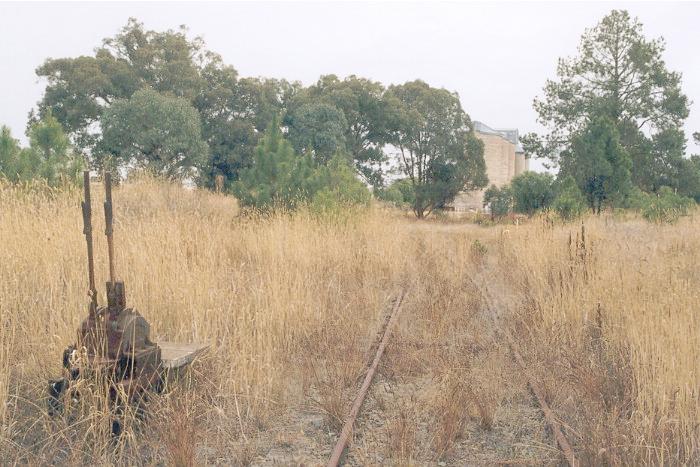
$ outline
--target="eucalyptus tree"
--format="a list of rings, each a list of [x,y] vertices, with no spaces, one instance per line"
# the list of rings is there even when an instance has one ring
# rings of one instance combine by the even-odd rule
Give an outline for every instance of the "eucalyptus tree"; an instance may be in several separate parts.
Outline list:
[[[388,136],[387,129],[387,106],[384,97],[385,88],[381,83],[352,75],[341,80],[335,75],[327,75],[321,77],[316,84],[308,88],[304,97],[308,100],[321,101],[333,105],[343,113],[345,119],[344,136],[345,149],[349,154],[358,173],[366,182],[376,187],[382,185],[384,176],[383,169],[387,159],[384,149]]]
[[[274,99],[263,100],[258,96],[274,94],[278,83],[250,80],[240,83],[237,71],[231,66],[224,64],[220,56],[208,50],[201,38],[188,38],[186,27],[162,32],[148,30],[133,17],[115,36],[106,38],[92,55],[47,59],[36,71],[37,75],[46,80],[47,85],[35,112],[30,115],[30,126],[48,112],[52,113],[68,134],[74,147],[88,158],[95,167],[102,164],[103,115],[116,102],[130,99],[137,91],[147,88],[165,96],[186,100],[199,114],[202,137],[209,147],[209,161],[200,173],[199,183],[212,186],[215,175],[222,174],[230,181],[236,179],[241,169],[251,164],[253,150],[257,143],[261,123],[278,109],[267,110],[261,118],[261,109]]]
[[[387,91],[386,99],[390,107],[389,134],[388,141],[398,149],[400,168],[410,181],[414,193],[412,209],[418,218],[426,217],[436,208],[443,207],[454,199],[460,191],[480,189],[488,183],[483,155],[483,143],[475,136],[471,121],[462,108],[457,94],[443,89],[432,88],[423,81],[417,80],[400,85],[391,86]]]
[[[99,146],[100,152],[112,156],[118,165],[142,168],[157,174],[173,178],[195,177],[207,163],[208,147],[202,138],[200,117],[197,111],[186,99],[170,96],[165,96],[153,90],[143,89],[133,94],[130,99],[116,100],[102,115],[103,137]]]
[[[314,161],[319,164],[326,164],[337,154],[346,152],[345,128],[347,127],[347,122],[342,111],[330,104],[317,101],[310,101],[293,110],[287,118],[288,128],[288,137],[294,148],[298,153],[311,155]]]

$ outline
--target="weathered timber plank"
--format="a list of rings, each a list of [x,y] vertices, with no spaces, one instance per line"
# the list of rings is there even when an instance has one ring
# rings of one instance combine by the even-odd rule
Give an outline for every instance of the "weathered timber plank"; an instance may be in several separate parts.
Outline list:
[[[162,354],[161,355],[163,367],[170,370],[178,369],[190,363],[198,356],[209,348],[209,344],[189,343],[167,342],[158,342],[158,344],[161,349]]]

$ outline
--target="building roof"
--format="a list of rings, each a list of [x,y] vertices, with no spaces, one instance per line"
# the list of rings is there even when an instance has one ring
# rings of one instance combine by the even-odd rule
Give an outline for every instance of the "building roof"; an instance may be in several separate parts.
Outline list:
[[[518,130],[513,128],[505,129],[494,129],[490,127],[482,122],[478,121],[474,121],[474,127],[475,131],[485,134],[499,135],[508,141],[514,144],[516,153],[520,153],[524,152],[519,140]]]

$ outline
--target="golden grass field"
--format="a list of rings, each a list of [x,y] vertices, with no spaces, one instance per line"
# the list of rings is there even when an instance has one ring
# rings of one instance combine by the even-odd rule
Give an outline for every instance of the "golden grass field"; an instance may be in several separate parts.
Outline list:
[[[289,464],[324,462],[356,391],[391,299],[403,286],[409,294],[375,386],[390,388],[373,394],[365,413],[376,422],[361,421],[347,458],[349,464],[483,463],[557,463],[561,461],[527,393],[525,376],[513,366],[504,333],[512,333],[533,377],[540,381],[579,458],[586,464],[691,464],[700,462],[700,289],[700,217],[691,216],[674,225],[653,225],[632,216],[589,217],[582,223],[564,224],[544,216],[516,225],[480,226],[466,222],[420,221],[380,206],[326,220],[307,213],[261,217],[239,216],[234,198],[150,181],[123,184],[114,192],[117,276],[126,282],[127,301],[149,319],[153,339],[208,342],[213,348],[172,391],[152,402],[146,421],[134,420],[117,442],[109,438],[106,411],[85,402],[80,412],[50,420],[43,404],[46,380],[60,375],[61,351],[74,340],[76,327],[87,312],[85,250],[78,190],[0,187],[0,463],[199,465],[204,464],[265,464],[274,456]],[[108,276],[102,212],[94,205],[98,290]],[[316,433],[297,429],[315,416],[323,417]],[[477,452],[475,440],[492,442]],[[101,187],[94,186],[94,199],[101,199]]]

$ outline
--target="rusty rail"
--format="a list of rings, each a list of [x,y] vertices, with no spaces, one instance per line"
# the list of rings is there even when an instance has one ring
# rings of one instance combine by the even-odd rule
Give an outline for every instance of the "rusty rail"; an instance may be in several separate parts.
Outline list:
[[[547,403],[544,396],[544,392],[537,382],[527,374],[528,383],[538,402],[546,420],[549,424],[552,430],[555,439],[568,463],[571,467],[575,467],[578,463],[573,450],[566,437],[561,430],[561,425],[555,416],[553,412]],[[511,336],[507,334],[508,341],[516,361],[523,371],[527,373],[527,367],[521,355],[518,351]]]
[[[568,464],[572,467],[579,465],[574,452],[566,437],[562,431],[561,426],[545,399],[544,392],[539,384],[532,378],[522,357],[518,350],[512,335],[507,331],[502,331],[497,334],[504,335],[516,362],[522,371],[526,373],[528,385],[534,394],[547,422],[551,428],[556,442],[565,457]],[[473,279],[471,279],[472,284],[476,287],[485,301],[487,307],[493,311],[494,308],[492,299],[486,287],[482,287]]]
[[[406,292],[403,288],[399,293],[395,301],[388,323],[384,329],[384,333],[371,366],[368,370],[363,383],[357,396],[354,401],[352,408],[344,425],[339,438],[331,454],[327,467],[334,467],[338,466],[341,457],[348,443],[354,423],[370,386],[379,363],[388,342],[393,327],[397,319]]]

